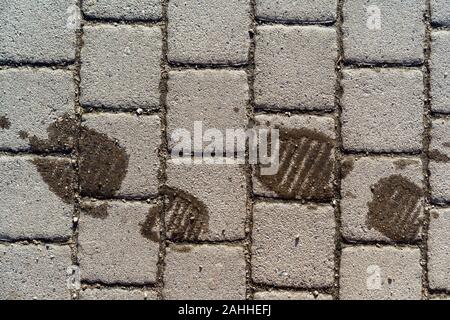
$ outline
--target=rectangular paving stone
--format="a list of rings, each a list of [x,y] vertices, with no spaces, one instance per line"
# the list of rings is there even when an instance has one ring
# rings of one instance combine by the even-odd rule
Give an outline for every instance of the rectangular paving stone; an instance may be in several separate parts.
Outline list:
[[[425,36],[425,25],[423,19],[425,11],[425,2],[421,0],[404,1],[400,0],[386,0],[374,2],[367,0],[344,1],[343,12],[343,32],[344,54],[346,61],[360,63],[399,63],[410,64],[422,62],[424,58],[423,47]]]
[[[21,68],[19,69],[6,69],[0,70],[0,112],[0,149],[5,149],[17,151],[25,151],[33,148],[30,144],[30,138],[35,137],[42,139],[48,138],[48,128],[59,118],[65,116],[74,116],[75,110],[74,100],[75,96],[75,87],[72,73],[64,70],[36,69]]]
[[[436,290],[450,290],[450,251],[449,253],[450,241],[449,235],[450,227],[450,209],[440,209],[438,210],[432,210],[430,217],[430,226],[428,235],[429,239],[428,244],[428,275],[430,288]]]
[[[450,46],[450,31],[433,31],[432,34],[431,68],[431,92],[432,98],[431,100],[432,110],[436,112],[450,113],[450,58],[450,54],[448,49]]]
[[[257,29],[255,61],[256,65],[255,78],[255,103],[260,107],[269,109],[334,110],[334,100],[336,76],[335,71],[335,60],[337,55],[336,32],[334,28],[311,26],[262,26]]]
[[[159,243],[155,240],[159,237],[157,219],[159,212],[156,205],[150,205],[141,203],[112,201],[107,202],[97,201],[95,202],[83,202],[81,216],[79,222],[79,251],[78,255],[82,280],[94,283],[98,282],[112,284],[143,284],[154,283],[156,279],[157,265],[159,249]]]
[[[71,61],[75,59],[76,44],[76,26],[79,9],[76,5],[77,0],[37,0],[32,2],[19,0],[10,0],[6,1],[2,1],[2,7],[0,11],[0,52],[0,62],[19,63],[59,63]]]
[[[432,22],[435,24],[442,26],[450,26],[450,2],[447,0],[431,0],[431,14]]]
[[[160,131],[160,120],[158,116],[134,115],[123,113],[119,114],[88,114],[83,116],[83,126],[88,129],[107,136],[117,147],[120,151],[112,152],[109,148],[109,143],[104,142],[102,138],[95,138],[99,141],[91,141],[88,134],[80,143],[81,156],[86,159],[82,164],[80,170],[85,173],[81,182],[81,191],[84,195],[105,197],[146,197],[158,194],[158,175],[160,163],[158,157],[158,151],[161,144]],[[110,185],[99,190],[95,184],[105,181],[100,175],[110,174]],[[104,166],[102,170],[96,170],[95,165]],[[121,160],[121,155],[125,157],[124,164]],[[106,172],[109,167],[113,172]]]
[[[421,235],[421,229],[424,207],[422,163],[419,158],[364,157],[360,158],[348,156],[343,161],[342,199],[341,203],[342,221],[342,232],[345,239],[353,241],[405,242],[417,240]]]
[[[333,187],[335,160],[335,122],[333,118],[322,116],[307,116],[299,115],[287,116],[258,114],[254,120],[261,125],[269,124],[272,128],[277,127],[281,130],[280,135],[279,168],[277,173],[273,175],[263,175],[256,165],[253,177],[253,185],[254,193],[260,196],[290,199],[324,200],[333,198],[334,194]]]
[[[121,301],[130,300],[134,301],[141,300],[157,300],[157,296],[156,292],[152,291],[140,290],[134,289],[106,288],[101,289],[95,288],[89,288],[84,290],[80,291],[79,298],[81,300],[89,300],[93,301],[100,300],[117,300]]]
[[[173,300],[244,300],[246,292],[246,281],[245,258],[243,248],[237,246],[213,245],[197,245],[193,246],[177,245],[170,245],[167,250],[165,262],[166,264],[164,280],[165,285],[163,291],[164,299]]]
[[[404,248],[384,247],[380,248],[364,246],[360,247],[348,247],[343,249],[341,260],[340,283],[340,299],[345,300],[420,300],[422,297],[422,270],[420,264],[421,255],[419,248]]]
[[[72,235],[73,195],[74,181],[73,166],[70,160],[51,157],[13,156],[15,157],[0,156],[0,239],[67,239]]]
[[[2,275],[0,278],[0,300],[70,300],[70,293],[67,287],[67,268],[72,265],[71,256],[71,250],[69,246],[47,245],[26,245],[12,244],[6,245],[0,244],[0,271]]]
[[[226,130],[239,129],[245,130],[247,125],[246,108],[249,102],[249,91],[247,79],[247,74],[243,71],[213,70],[188,70],[186,71],[174,71],[169,73],[167,105],[168,111],[167,118],[169,138],[180,129],[185,129],[192,133],[194,132],[194,122],[202,122],[203,134],[206,134],[207,130],[214,129],[220,130],[224,137],[226,137]],[[171,148],[179,142],[175,139],[170,139],[169,146]],[[211,143],[206,141],[203,145],[205,147]],[[201,153],[204,149],[197,151]]]
[[[334,209],[330,206],[303,205],[296,203],[284,203],[260,201],[254,205],[254,219],[252,253],[252,274],[254,282],[275,286],[310,288],[323,288],[332,286],[334,279],[334,255],[335,245],[334,240],[335,232]]]
[[[199,0],[170,0],[168,10],[168,58],[170,62],[177,63],[236,65],[247,63],[250,44],[249,28],[251,23],[250,14],[250,0],[219,0],[207,2]]]
[[[83,3],[83,14],[89,18],[111,19],[116,20],[146,20],[155,21],[161,19],[162,11],[162,5],[160,0],[85,0]]]
[[[429,167],[430,173],[430,178],[431,194],[433,202],[438,203],[450,203],[450,118],[443,118],[441,119],[437,119],[432,121],[431,139],[429,155],[430,159]]]
[[[301,292],[286,291],[280,290],[274,290],[270,291],[262,291],[256,292],[254,296],[254,300],[312,300],[333,300],[331,295],[325,294],[320,293],[316,295],[310,292],[305,291]]]
[[[159,106],[160,65],[162,52],[162,35],[160,27],[133,26],[125,25],[118,26],[106,25],[97,25],[84,27],[83,46],[81,56],[82,61],[81,72],[81,94],[80,99],[82,104],[89,107],[122,108],[154,108]]]
[[[333,22],[336,20],[337,0],[280,0],[276,1],[270,0],[256,0],[256,10],[257,18],[262,20],[271,21],[300,22]]]
[[[350,70],[344,70],[342,103],[343,109],[341,121],[342,127],[343,146],[346,150],[357,151],[392,152],[419,152],[422,148],[424,95],[423,94],[423,76],[420,70],[380,69],[373,70],[365,69]]]
[[[182,238],[188,235],[189,229],[185,219],[181,221],[170,219],[172,215],[186,218],[189,213],[189,203],[197,207],[199,220],[204,222],[204,227],[198,230],[194,235],[195,240],[208,240],[212,241],[235,240],[243,239],[245,235],[246,203],[246,179],[244,167],[240,165],[226,165],[199,163],[180,164],[170,160],[167,165],[167,184],[173,198],[181,204],[171,201],[171,205],[177,205],[182,207],[173,207],[166,215],[166,229],[168,233]],[[228,190],[224,194],[223,190]]]

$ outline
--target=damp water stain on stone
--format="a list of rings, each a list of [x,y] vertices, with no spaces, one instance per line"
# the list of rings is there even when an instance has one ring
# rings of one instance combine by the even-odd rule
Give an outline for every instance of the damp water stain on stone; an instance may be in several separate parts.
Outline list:
[[[184,191],[170,188],[167,188],[163,191],[166,198],[166,233],[169,240],[176,241],[198,241],[202,235],[206,234],[209,230],[209,213],[205,204],[190,194]]]
[[[290,199],[297,198],[312,200],[327,199],[333,197],[333,189],[331,185],[332,179],[332,175],[335,166],[334,153],[335,141],[329,137],[321,133],[304,128],[298,129],[294,129],[280,128],[280,146],[279,153],[280,161],[278,173],[274,175],[261,175],[261,167],[257,167],[256,174],[258,178],[265,187],[275,192],[282,198]]]
[[[432,161],[443,163],[446,163],[450,162],[450,157],[449,157],[446,155],[435,149],[430,151],[429,156]]]
[[[418,161],[409,159],[400,159],[395,161],[394,160],[394,165],[396,169],[403,170],[407,167],[413,165],[417,165],[418,163]]]
[[[148,213],[144,222],[139,224],[141,228],[140,231],[142,236],[147,239],[154,242],[159,242],[160,237],[158,221],[159,221],[159,215],[162,210],[163,209],[161,205],[151,207]]]
[[[83,213],[97,219],[101,219],[103,220],[107,218],[108,216],[108,204],[106,203],[99,204],[91,203],[83,203],[81,206],[81,211],[82,209]]]
[[[127,173],[129,158],[124,148],[115,141],[104,134],[83,126],[79,126],[78,121],[74,118],[69,116],[65,116],[53,123],[47,128],[48,135],[48,139],[41,139],[35,136],[29,137],[30,144],[33,151],[47,152],[62,151],[74,151],[78,136],[79,164],[79,181],[82,195],[103,198],[108,198],[113,197],[120,188],[123,181]],[[69,176],[73,175],[72,169],[67,169],[67,171],[58,172],[63,176]],[[45,166],[38,171],[49,170],[44,162],[38,162],[36,166]],[[61,186],[50,186],[52,190]],[[52,183],[52,181],[44,179],[48,183]]]
[[[354,168],[354,165],[355,159],[351,157],[350,158],[346,158],[342,163],[341,168],[341,178],[344,179],[352,172]]]
[[[19,138],[23,140],[27,140],[29,136],[28,133],[22,130],[21,129],[18,133]]]
[[[50,190],[62,199],[65,203],[72,204],[74,199],[74,191],[75,173],[72,162],[66,159],[49,158],[43,157],[45,158],[36,158],[31,161],[36,167],[41,176],[48,186]]]
[[[181,253],[188,253],[192,251],[192,246],[182,245],[175,245],[170,247],[170,249],[173,251]]]
[[[11,124],[11,123],[7,117],[5,116],[0,116],[0,129],[1,129],[5,130],[10,128]]]
[[[403,241],[414,240],[418,235],[421,225],[421,220],[420,218],[422,209],[421,200],[423,196],[423,190],[418,186],[401,175],[393,175],[389,177],[381,179],[372,189],[373,195],[372,201],[368,203],[369,213],[368,211],[367,224],[370,229],[375,229],[390,239],[396,241]]]

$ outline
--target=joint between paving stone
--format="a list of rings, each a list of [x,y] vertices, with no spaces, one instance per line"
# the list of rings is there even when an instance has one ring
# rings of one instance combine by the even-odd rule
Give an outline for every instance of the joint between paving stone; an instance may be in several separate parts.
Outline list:
[[[430,289],[428,271],[428,251],[429,231],[431,215],[430,209],[431,199],[430,169],[429,165],[430,161],[431,130],[432,126],[431,113],[432,109],[431,100],[431,59],[432,41],[431,0],[426,0],[426,7],[424,21],[426,29],[426,33],[424,49],[424,91],[425,95],[424,104],[424,120],[423,149],[422,158],[425,192],[425,204],[424,211],[423,234],[421,249],[422,268],[423,272],[422,277],[422,293],[424,299],[428,299]]]
[[[247,211],[245,225],[245,234],[246,236],[244,246],[245,250],[246,268],[246,300],[253,300],[255,291],[252,275],[252,247],[253,225],[253,205],[255,202],[255,198],[253,192],[253,168],[246,160],[246,183],[247,187],[246,191],[247,195]],[[249,28],[250,36],[250,45],[248,55],[248,63],[246,69],[247,74],[249,99],[246,110],[248,122],[248,126],[252,127],[255,123],[255,91],[254,87],[255,75],[255,61],[256,39],[257,28],[256,15],[256,0],[250,0],[250,24]],[[249,146],[247,142],[245,151],[246,155],[246,159],[249,159]]]

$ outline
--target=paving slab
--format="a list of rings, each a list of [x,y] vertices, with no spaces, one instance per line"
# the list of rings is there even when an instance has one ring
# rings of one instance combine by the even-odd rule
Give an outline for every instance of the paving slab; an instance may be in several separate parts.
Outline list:
[[[147,284],[156,282],[156,277],[159,248],[158,239],[152,236],[150,227],[156,226],[157,231],[159,227],[155,223],[157,214],[156,205],[130,202],[126,203],[118,201],[83,202],[81,216],[79,222],[79,251],[78,255],[82,280],[92,283],[123,284]]]
[[[107,196],[128,198],[132,197],[143,198],[156,195],[158,191],[158,175],[160,163],[158,153],[161,142],[160,120],[159,116],[135,115],[123,113],[119,114],[106,114],[97,113],[84,115],[82,124],[86,129],[86,133],[80,143],[80,151],[84,160],[81,164],[81,194],[92,196]],[[107,188],[97,188],[96,181],[102,180],[98,175],[104,175],[109,173],[111,187],[117,177],[119,181],[110,192],[106,192]],[[101,135],[106,135],[117,147],[116,153],[108,149],[109,144],[102,144]],[[94,131],[99,138],[89,139],[94,136]],[[88,134],[89,130],[93,130],[92,134]],[[119,161],[123,155],[124,161]],[[104,167],[99,170],[96,166]],[[93,173],[97,169],[97,176]],[[108,165],[110,160],[112,164]]]
[[[243,248],[238,246],[212,245],[197,245],[193,246],[179,245],[170,245],[167,251],[165,263],[166,263],[163,294],[165,299],[174,300],[181,300],[185,299],[194,300],[244,300],[246,291],[246,277],[244,252]]]
[[[450,31],[432,31],[432,46],[430,66],[431,70],[431,93],[432,97],[431,104],[433,111],[444,113],[450,113],[450,66],[449,62],[450,58],[450,54],[448,49],[450,46]]]
[[[436,203],[450,203],[450,119],[446,118],[432,120],[431,140],[429,153],[430,161],[429,165],[430,175],[430,182],[432,201]]]
[[[126,20],[131,21],[157,21],[161,19],[162,13],[162,4],[160,0],[85,0],[83,3],[83,12],[86,17],[97,19],[110,19],[118,21]]]
[[[37,0],[32,2],[17,0],[3,1],[0,14],[0,62],[17,63],[53,63],[53,64],[69,62],[75,60],[76,46],[76,25],[79,12],[76,0]]]
[[[56,245],[42,245],[0,244],[0,271],[2,275],[0,278],[0,300],[69,300],[71,297],[67,285],[67,268],[72,265],[71,256],[71,248],[67,245],[62,246]]]
[[[425,26],[423,19],[425,12],[425,2],[421,0],[405,1],[401,0],[381,1],[374,2],[369,0],[344,1],[343,12],[343,39],[345,60],[349,62],[368,64],[379,63],[391,63],[414,64],[421,63],[424,59],[424,52],[423,48],[425,37]]]
[[[123,301],[130,300],[134,301],[141,300],[157,300],[157,296],[156,292],[152,291],[141,290],[133,289],[107,288],[92,288],[94,289],[89,288],[81,291],[80,290],[79,297],[80,300],[89,300],[93,301],[102,300],[116,300]]]
[[[450,240],[448,236],[448,233],[450,229],[450,209],[437,209],[431,211],[429,232],[428,235],[429,239],[428,244],[428,276],[430,288],[436,290],[450,290],[450,253],[448,249],[450,246]]]
[[[446,0],[431,0],[431,14],[432,22],[437,25],[442,26],[450,26],[450,3]]]
[[[256,0],[256,12],[257,18],[265,21],[298,22],[304,22],[314,23],[318,22],[325,23],[323,22],[330,23],[336,21],[336,16],[337,0],[280,0],[276,1],[270,0]]]
[[[348,69],[344,71],[342,84],[343,90],[342,105],[343,109],[341,118],[343,145],[346,150],[355,151],[394,152],[419,152],[422,148],[424,127],[423,122],[424,98],[423,75],[421,71],[417,70],[385,69],[356,69],[352,70]]]
[[[267,197],[287,199],[322,200],[333,199],[334,193],[333,185],[335,162],[335,119],[326,116],[294,115],[290,116],[280,115],[271,115],[257,114],[254,119],[259,125],[280,129],[280,136],[279,169],[275,175],[264,175],[255,167],[253,178],[253,190],[256,195]]]
[[[35,137],[41,139],[48,138],[48,129],[51,124],[61,117],[66,116],[75,116],[75,86],[72,72],[61,70],[21,68],[19,69],[6,69],[0,70],[0,112],[0,149],[16,151],[23,151],[33,149],[30,138]]]
[[[167,120],[169,137],[176,133],[181,129],[189,130],[190,134],[194,132],[194,122],[201,122],[203,132],[201,134],[206,134],[208,130],[219,130],[225,138],[226,136],[226,130],[240,129],[245,131],[248,121],[246,113],[246,108],[249,102],[249,91],[246,71],[212,70],[187,70],[185,71],[174,71],[169,73],[167,105]],[[171,138],[169,144],[170,149],[176,145],[178,141]],[[205,147],[210,143],[205,141],[202,146]],[[192,150],[194,151],[194,142],[192,142]],[[202,152],[203,149],[197,152]]]
[[[239,65],[247,62],[250,43],[249,27],[251,23],[250,12],[250,0],[218,0],[206,3],[200,0],[170,0],[168,8],[168,58],[170,62],[177,63],[229,65]]]
[[[255,62],[256,66],[254,87],[255,91],[255,102],[258,107],[277,110],[281,109],[304,110],[334,110],[334,99],[336,78],[335,69],[335,61],[337,54],[336,32],[334,28],[313,26],[269,26],[257,27]]]
[[[422,300],[422,269],[420,265],[421,254],[419,248],[369,247],[363,246],[361,247],[348,247],[343,249],[341,260],[340,285],[340,299],[345,300]]]
[[[292,291],[274,290],[269,291],[262,291],[256,292],[254,296],[254,300],[309,300],[333,300],[331,295],[325,294],[316,294],[309,292],[296,292]]]
[[[324,288],[333,286],[334,276],[335,225],[334,216],[334,209],[330,206],[303,205],[296,203],[287,203],[260,201],[255,204],[253,222],[254,223],[252,249],[252,274],[254,282],[274,286],[309,288]]]
[[[424,206],[422,161],[418,158],[366,157],[361,158],[350,156],[343,161],[344,171],[341,190],[342,194],[341,208],[342,216],[342,232],[345,239],[353,241],[409,242],[420,238]]]
[[[67,239],[72,235],[73,195],[74,183],[73,166],[70,160],[51,157],[19,156],[10,157],[1,155],[0,160],[0,215],[0,239]]]
[[[195,236],[195,240],[224,241],[239,240],[245,238],[245,222],[247,209],[246,184],[245,168],[240,165],[196,164],[179,164],[169,160],[167,168],[167,184],[174,192],[177,199],[177,192],[186,201],[180,201],[181,205],[173,206],[167,218],[166,225],[170,232],[184,237],[185,232],[189,231],[186,218],[189,213],[189,204],[193,204],[199,211],[199,217],[204,223],[204,227]],[[181,221],[169,218],[178,215],[179,219],[185,217]],[[222,190],[227,190],[226,194]]]
[[[123,108],[121,109],[154,108],[159,107],[159,90],[161,69],[160,68],[162,52],[162,33],[159,27],[119,25],[118,26],[103,24],[105,25],[85,26],[83,38],[84,43],[81,54],[82,65],[81,70],[81,91],[80,100],[83,105],[89,107],[100,107],[112,109]]]

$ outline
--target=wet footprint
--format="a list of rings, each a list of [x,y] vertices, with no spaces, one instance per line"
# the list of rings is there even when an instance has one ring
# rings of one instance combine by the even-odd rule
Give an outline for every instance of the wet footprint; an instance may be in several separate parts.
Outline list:
[[[259,166],[256,171],[257,176],[264,186],[273,191],[283,198],[322,199],[333,197],[333,191],[331,186],[332,176],[335,164],[333,152],[334,145],[334,140],[323,134],[315,131],[304,128],[300,129],[282,129],[280,131],[280,148],[279,152],[280,166],[277,174],[273,175],[262,175]]]
[[[397,241],[403,241],[414,240],[417,236],[419,232],[421,224],[420,214],[422,209],[420,202],[423,192],[421,188],[404,177],[400,175],[394,175],[387,178],[381,179],[373,188],[373,200],[368,203],[369,210],[367,222],[368,228],[376,230],[392,240]]]

